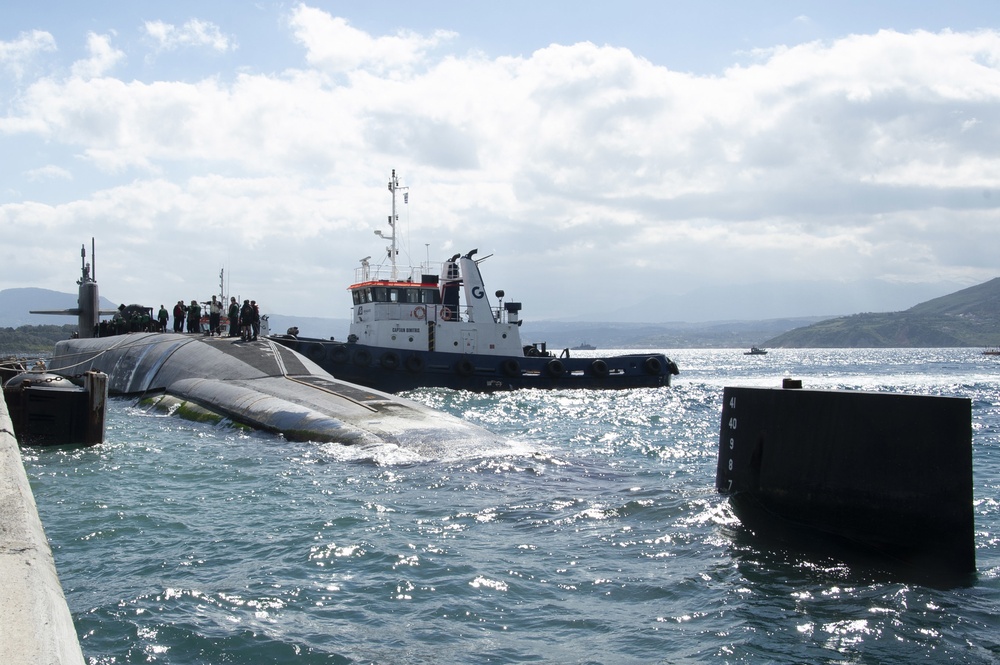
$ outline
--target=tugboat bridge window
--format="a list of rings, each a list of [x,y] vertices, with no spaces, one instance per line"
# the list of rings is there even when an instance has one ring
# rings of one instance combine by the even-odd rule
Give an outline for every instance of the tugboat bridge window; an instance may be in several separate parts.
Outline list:
[[[435,288],[417,288],[383,287],[367,287],[353,291],[352,295],[355,305],[366,303],[393,303],[416,304],[440,304],[440,292]]]

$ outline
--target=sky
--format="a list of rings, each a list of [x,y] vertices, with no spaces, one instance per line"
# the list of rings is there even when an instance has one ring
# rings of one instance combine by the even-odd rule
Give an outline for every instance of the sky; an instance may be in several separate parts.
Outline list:
[[[387,184],[394,169],[409,200],[399,203],[400,263],[432,263],[476,248],[487,287],[522,303],[522,318],[540,320],[690,322],[894,311],[1000,276],[1000,2],[695,2],[652,0],[345,2],[40,2],[0,6],[0,288],[38,287],[74,293],[82,247],[96,243],[95,272],[103,297],[155,307],[220,293],[252,299],[267,313],[342,318],[350,316],[349,287],[362,257],[384,262],[391,202]]]

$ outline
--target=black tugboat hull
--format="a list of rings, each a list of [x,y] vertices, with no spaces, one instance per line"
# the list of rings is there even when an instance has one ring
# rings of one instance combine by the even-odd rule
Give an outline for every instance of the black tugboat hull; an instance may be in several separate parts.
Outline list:
[[[270,339],[306,356],[338,379],[392,393],[425,387],[436,387],[483,392],[531,388],[542,389],[616,389],[665,387],[670,385],[671,376],[678,373],[676,364],[663,354],[648,353],[599,358],[559,358],[551,356],[501,356],[390,349],[362,344],[277,335]]]

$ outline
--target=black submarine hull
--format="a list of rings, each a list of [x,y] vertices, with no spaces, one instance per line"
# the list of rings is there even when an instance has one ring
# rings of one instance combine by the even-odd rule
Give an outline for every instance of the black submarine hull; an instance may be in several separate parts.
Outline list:
[[[676,364],[663,354],[653,353],[624,355],[601,358],[577,358],[542,355],[517,357],[416,350],[403,351],[363,344],[274,334],[270,339],[306,356],[338,379],[394,393],[425,387],[436,387],[483,392],[532,388],[543,389],[619,389],[667,387],[678,372]]]
[[[101,338],[74,339],[57,342],[49,370],[66,377],[97,369],[107,374],[109,395],[145,395],[165,393],[223,415],[239,423],[284,435],[287,439],[362,444],[391,443],[432,454],[465,446],[476,448],[501,443],[492,433],[462,420],[399,397],[335,379],[305,357],[269,341],[243,342],[236,339],[172,333],[138,333]]]

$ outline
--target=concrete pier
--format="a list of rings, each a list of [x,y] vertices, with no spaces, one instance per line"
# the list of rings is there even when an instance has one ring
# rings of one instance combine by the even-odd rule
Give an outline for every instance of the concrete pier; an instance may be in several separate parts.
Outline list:
[[[67,605],[21,458],[5,400],[0,398],[0,578],[4,587],[0,597],[0,663],[7,665],[84,665],[84,659],[70,611]]]

